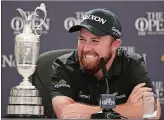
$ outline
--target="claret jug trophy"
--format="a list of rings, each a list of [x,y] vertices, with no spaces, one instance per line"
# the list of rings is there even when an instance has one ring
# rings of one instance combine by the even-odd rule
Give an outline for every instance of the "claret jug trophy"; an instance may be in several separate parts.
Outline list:
[[[21,34],[16,35],[15,40],[15,49],[14,54],[15,52],[16,67],[18,72],[22,77],[23,75],[23,80],[19,85],[14,87],[11,89],[7,108],[7,117],[12,117],[17,118],[15,117],[32,118],[39,118],[44,116],[44,109],[42,105],[42,99],[39,95],[39,90],[34,86],[32,84],[29,80],[29,78],[35,71],[36,67],[36,63],[38,59],[39,54],[40,42],[40,34],[38,34],[40,27],[45,21],[47,14],[46,7],[44,3],[41,3],[40,6],[36,7],[36,8],[33,13],[27,16],[25,12],[21,9],[19,8],[17,9],[20,14],[21,14],[23,21],[24,25],[23,30]],[[34,26],[34,30],[32,30],[32,20],[39,16],[38,13],[40,11],[44,13],[44,18],[40,23],[40,24]]]

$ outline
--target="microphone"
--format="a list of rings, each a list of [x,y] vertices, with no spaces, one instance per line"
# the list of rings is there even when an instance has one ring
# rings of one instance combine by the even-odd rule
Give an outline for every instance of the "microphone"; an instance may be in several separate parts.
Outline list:
[[[100,67],[102,71],[103,75],[103,79],[105,79],[107,88],[106,93],[107,94],[101,94],[100,98],[100,102],[99,103],[102,109],[103,109],[102,112],[103,113],[96,113],[91,115],[91,119],[103,119],[101,118],[108,119],[119,119],[124,116],[122,116],[118,113],[112,110],[112,109],[116,107],[116,99],[115,94],[112,94],[111,91],[112,86],[110,84],[110,89],[109,89],[108,78],[108,73],[106,69],[106,65],[105,60],[102,56],[100,59]],[[126,118],[125,116],[124,118]]]
[[[109,89],[108,78],[108,73],[106,69],[106,65],[105,60],[102,56],[100,59],[100,67],[102,70],[104,80],[105,78],[107,88],[106,93],[107,94],[101,94],[100,99],[100,103],[101,109],[102,107],[104,111],[110,111],[108,110],[112,109],[116,107],[116,102],[115,104],[116,99],[114,93],[113,95]],[[109,94],[110,93],[112,94]]]
[[[103,76],[106,81],[107,89],[106,93],[109,94],[110,91],[109,90],[108,77],[108,73],[107,73],[105,60],[102,56],[100,59],[100,67],[102,70]]]

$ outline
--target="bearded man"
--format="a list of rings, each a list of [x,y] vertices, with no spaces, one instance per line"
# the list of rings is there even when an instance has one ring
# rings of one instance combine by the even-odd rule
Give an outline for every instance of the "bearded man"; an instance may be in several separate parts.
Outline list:
[[[128,118],[142,118],[142,96],[155,94],[155,90],[149,77],[143,58],[138,54],[134,53],[130,53],[120,48],[121,42],[121,26],[120,22],[118,18],[115,14],[110,11],[106,9],[102,9],[98,8],[89,11],[84,15],[80,25],[76,25],[70,28],[68,32],[74,32],[79,31],[78,37],[78,41],[77,50],[65,55],[59,57],[54,62],[52,69],[52,102],[53,108],[58,118],[63,119],[69,119],[73,118],[80,119],[86,119],[91,118],[92,114],[102,111],[101,107],[99,105],[100,95],[106,93],[107,87],[106,81],[104,79],[102,71],[100,65],[100,58],[104,58],[108,76],[107,80],[108,80],[109,87],[111,83],[114,88],[109,88],[116,96],[116,106],[113,110],[124,116]],[[160,116],[160,104],[158,99],[157,105],[158,113],[158,119]]]

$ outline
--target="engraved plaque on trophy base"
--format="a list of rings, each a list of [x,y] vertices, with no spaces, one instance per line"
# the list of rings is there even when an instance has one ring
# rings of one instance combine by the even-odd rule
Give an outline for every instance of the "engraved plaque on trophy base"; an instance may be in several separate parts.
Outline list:
[[[39,118],[43,117],[44,112],[42,104],[42,99],[43,98],[39,97],[39,92],[36,88],[32,89],[25,89],[21,88],[19,89],[15,87],[13,88],[12,88],[10,92],[9,103],[7,109],[7,117],[18,118]]]

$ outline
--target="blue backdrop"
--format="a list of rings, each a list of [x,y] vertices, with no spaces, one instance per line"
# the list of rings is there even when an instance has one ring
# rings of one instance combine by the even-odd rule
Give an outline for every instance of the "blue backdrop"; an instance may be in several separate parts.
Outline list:
[[[151,78],[156,89],[158,95],[160,99],[161,104],[164,109],[164,49],[164,12],[163,5],[164,7],[164,2],[146,2],[138,1],[140,2],[125,1],[127,2],[119,1],[66,1],[46,1],[45,4],[47,8],[48,14],[46,21],[41,30],[42,36],[39,38],[41,39],[40,54],[46,51],[55,49],[68,48],[76,48],[77,40],[77,34],[75,33],[72,34],[68,33],[68,30],[72,25],[79,24],[83,14],[87,11],[94,8],[108,8],[117,15],[120,19],[122,26],[123,30],[122,37],[123,45],[128,51],[137,52],[141,54],[144,58],[146,62],[149,72]],[[2,102],[1,100],[2,112],[2,117],[6,112],[6,111],[10,89],[15,86],[21,81],[22,81],[22,77],[19,75],[15,66],[14,49],[14,39],[15,35],[21,32],[23,27],[22,20],[20,14],[16,10],[17,8],[21,8],[27,13],[25,14],[30,14],[36,7],[40,5],[41,1],[2,1],[2,25],[2,47],[1,62],[2,72],[2,90],[1,94]],[[42,18],[36,18],[33,22],[33,24],[38,24],[38,22],[42,20]],[[162,114],[164,114],[164,110],[163,109]]]

